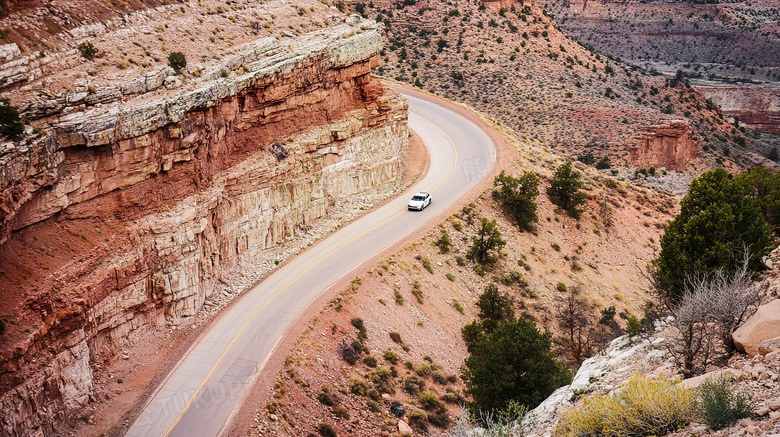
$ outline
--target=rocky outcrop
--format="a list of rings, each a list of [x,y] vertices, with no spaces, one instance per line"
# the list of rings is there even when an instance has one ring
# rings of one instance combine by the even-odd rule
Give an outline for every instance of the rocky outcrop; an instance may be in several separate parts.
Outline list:
[[[481,4],[482,3],[489,7],[495,8],[497,10],[502,8],[506,8],[527,6],[534,4],[534,0],[481,0]]]
[[[732,337],[737,348],[750,356],[758,355],[760,346],[764,341],[773,339],[780,336],[780,298],[759,307],[756,313],[734,332]]]
[[[572,408],[583,393],[611,393],[625,383],[629,378],[637,373],[645,374],[674,373],[672,364],[666,352],[665,338],[638,339],[625,335],[616,339],[601,353],[584,361],[573,378],[571,384],[558,389],[537,407],[529,412],[533,418],[534,427],[527,435],[548,437],[553,435],[561,414],[567,409]],[[664,330],[665,322],[656,322],[656,332]]]
[[[697,86],[696,88],[720,107],[724,114],[738,119],[753,129],[772,133],[780,134],[780,86],[756,85],[724,86]]]
[[[671,121],[667,124],[656,125],[646,128],[644,132],[636,136],[633,140],[633,145],[629,147],[631,158],[631,164],[640,167],[663,167],[675,170],[683,170],[685,166],[700,154],[701,150],[697,143],[692,139],[690,125],[685,121]]]
[[[14,303],[13,332],[4,338],[0,379],[0,435],[45,435],[69,410],[90,400],[92,366],[116,354],[131,333],[148,327],[175,324],[199,310],[221,280],[246,260],[268,257],[268,251],[316,223],[335,202],[363,193],[392,189],[400,180],[402,155],[408,139],[406,101],[370,76],[379,61],[381,41],[378,25],[353,19],[346,23],[301,36],[282,47],[272,38],[257,41],[206,73],[198,88],[149,88],[145,78],[136,95],[100,90],[105,100],[59,118],[30,145],[5,144],[0,148],[1,196],[0,296],[6,304]]]

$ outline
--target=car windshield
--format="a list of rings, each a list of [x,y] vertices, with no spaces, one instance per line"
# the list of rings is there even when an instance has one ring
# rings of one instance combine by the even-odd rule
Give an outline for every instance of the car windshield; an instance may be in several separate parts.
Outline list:
[[[422,196],[417,195],[413,196],[411,200],[414,201],[420,201],[424,200],[424,197]]]

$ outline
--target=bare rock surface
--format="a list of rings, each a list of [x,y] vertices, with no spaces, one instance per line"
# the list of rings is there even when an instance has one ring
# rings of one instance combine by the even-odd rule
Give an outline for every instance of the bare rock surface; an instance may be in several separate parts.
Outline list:
[[[195,68],[199,75],[177,75],[166,65],[116,77],[104,74],[98,63],[87,63],[87,68],[95,68],[94,83],[76,80],[72,87],[14,88],[11,95],[35,121],[36,129],[28,128],[28,141],[3,144],[0,153],[0,301],[9,329],[3,339],[0,385],[0,434],[33,435],[63,424],[72,412],[89,406],[95,395],[94,381],[107,379],[96,371],[119,357],[144,332],[190,325],[200,313],[212,314],[285,260],[381,200],[400,186],[407,138],[407,101],[372,77],[382,42],[377,23],[337,15],[316,1],[294,10],[279,1],[266,3],[263,8],[281,8],[292,17],[329,15],[328,25],[298,28],[290,37],[253,35],[224,56]],[[97,23],[70,32],[76,38],[124,39],[128,27]],[[52,60],[48,76],[25,78],[29,83],[46,84],[53,76],[73,78]],[[146,10],[126,18],[136,26],[153,18]],[[158,10],[175,17],[180,4]],[[19,55],[10,47],[3,47],[5,58]]]
[[[759,307],[756,313],[744,324],[732,334],[736,346],[739,350],[744,352],[751,356],[758,354],[760,346],[766,340],[774,339],[780,335],[780,298]]]

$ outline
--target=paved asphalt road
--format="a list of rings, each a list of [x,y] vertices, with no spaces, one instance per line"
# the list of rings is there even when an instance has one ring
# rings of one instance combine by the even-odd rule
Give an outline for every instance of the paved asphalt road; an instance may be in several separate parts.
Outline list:
[[[311,300],[362,263],[406,236],[415,233],[430,218],[436,215],[465,194],[488,174],[495,162],[495,148],[488,135],[470,121],[440,106],[408,95],[410,103],[409,125],[422,139],[429,151],[430,165],[427,175],[405,194],[340,230],[295,258],[247,292],[211,325],[195,343],[159,387],[126,435],[135,437],[186,436],[218,436],[240,405],[241,401],[284,333]],[[432,204],[422,212],[407,211],[406,205],[412,193],[420,190],[432,192]]]

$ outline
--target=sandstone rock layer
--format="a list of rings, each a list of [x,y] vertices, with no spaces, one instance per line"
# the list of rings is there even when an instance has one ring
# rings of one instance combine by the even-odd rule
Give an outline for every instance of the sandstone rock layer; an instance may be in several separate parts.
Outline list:
[[[780,86],[765,86],[743,85],[741,86],[701,86],[697,87],[705,96],[709,98],[721,108],[724,114],[737,118],[754,129],[772,133],[780,134]]]
[[[245,259],[269,256],[266,251],[290,239],[327,213],[329,206],[362,193],[392,189],[400,182],[401,161],[408,139],[406,101],[370,76],[380,59],[381,37],[376,24],[355,20],[300,37],[283,49],[273,37],[248,44],[243,52],[207,73],[197,89],[149,93],[141,86],[136,96],[106,92],[101,104],[57,118],[44,136],[29,146],[6,144],[0,150],[2,173],[0,180],[0,294],[5,312],[13,311],[13,328],[3,342],[0,383],[0,433],[4,435],[42,435],[68,411],[88,403],[92,388],[92,367],[117,354],[130,334],[151,326],[173,325],[197,312],[226,272],[235,271]]]
[[[700,154],[701,149],[691,137],[691,130],[687,121],[672,121],[666,124],[651,126],[634,138],[634,145],[629,148],[632,160],[632,164],[641,167],[663,167],[675,170],[683,170],[687,164]]]

